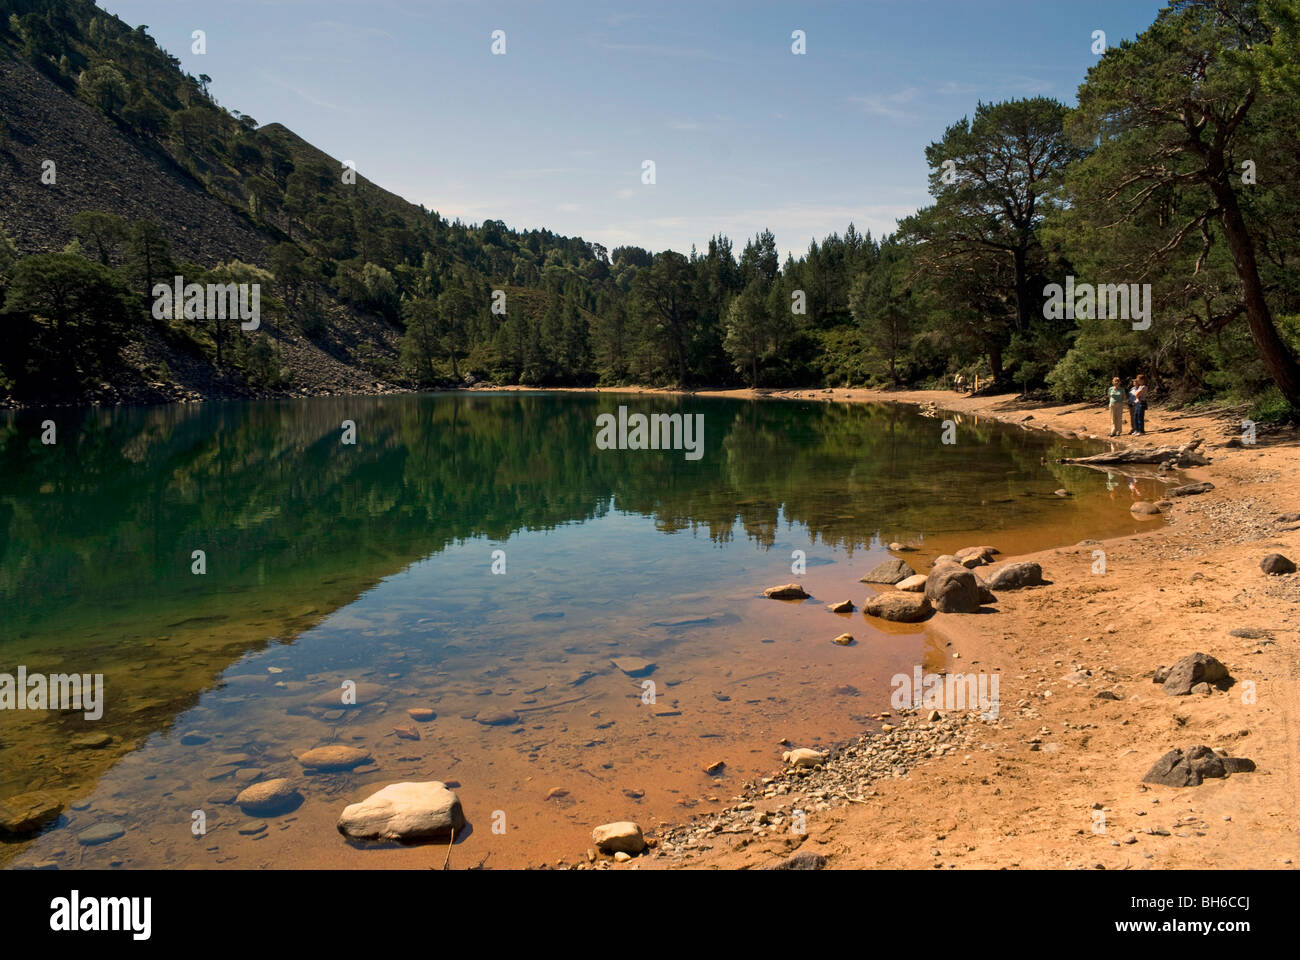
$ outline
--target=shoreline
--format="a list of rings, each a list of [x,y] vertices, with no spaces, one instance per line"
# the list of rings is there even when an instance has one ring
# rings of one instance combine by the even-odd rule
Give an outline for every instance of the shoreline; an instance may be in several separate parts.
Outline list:
[[[1260,525],[1231,509],[1264,494],[1273,513],[1300,509],[1300,496],[1287,492],[1300,477],[1300,444],[1294,430],[1262,432],[1259,448],[1214,449],[1233,425],[1224,418],[1153,411],[1145,444],[1179,444],[1198,434],[1208,441],[1211,466],[1183,469],[1178,476],[1215,481],[1211,493],[1177,500],[1168,524],[1099,541],[1116,569],[1101,581],[1089,573],[1094,546],[1063,545],[994,561],[1037,560],[1050,584],[1003,593],[989,615],[936,614],[924,624],[950,651],[942,671],[991,670],[1002,680],[1002,713],[993,723],[950,711],[932,720],[929,708],[886,711],[875,719],[894,728],[793,743],[752,737],[754,753],[771,757],[763,775],[719,789],[732,804],[686,820],[642,822],[652,851],[627,863],[598,860],[600,868],[746,868],[776,864],[794,853],[828,867],[1080,866],[1077,856],[1042,855],[1090,832],[1093,802],[1125,826],[1088,866],[1213,866],[1183,851],[1160,851],[1170,862],[1132,861],[1151,844],[1172,845],[1173,828],[1126,842],[1145,812],[1133,806],[1152,793],[1182,795],[1194,804],[1207,794],[1252,797],[1255,788],[1271,788],[1250,811],[1218,824],[1236,850],[1248,832],[1256,864],[1287,865],[1300,852],[1292,838],[1254,840],[1292,821],[1288,804],[1296,785],[1296,758],[1271,717],[1265,731],[1254,715],[1228,730],[1219,714],[1235,694],[1166,699],[1142,674],[1197,650],[1219,657],[1238,679],[1259,679],[1247,670],[1263,665],[1272,691],[1259,702],[1288,726],[1300,702],[1286,657],[1294,652],[1295,616],[1279,606],[1257,620],[1289,623],[1266,638],[1225,638],[1228,627],[1250,622],[1206,608],[1207,629],[1179,632],[1185,614],[1170,608],[1140,620],[1169,590],[1177,608],[1209,587],[1206,576],[1176,585],[1160,571],[1172,555],[1191,572],[1188,547],[1237,565],[1234,573],[1248,588],[1287,588],[1287,603],[1300,602],[1300,578],[1264,576],[1257,565],[1266,540],[1294,559],[1300,558],[1300,542],[1288,526]],[[817,390],[805,391],[700,391],[709,397],[910,404],[1123,447],[1139,441],[1104,436],[1110,421],[1101,404],[1018,403],[1013,396],[976,397],[945,391]],[[1144,771],[1167,749],[1185,742],[1166,730],[1169,716],[1183,716],[1176,730],[1209,731],[1193,741],[1257,760],[1259,772],[1180,791],[1137,784]],[[1126,596],[1145,643],[1149,635],[1162,638],[1149,655],[1101,649],[1134,639],[1126,622],[1107,616],[1081,641],[1066,634],[1088,622],[1119,593]],[[1069,778],[1048,790],[1019,787],[1055,775],[1066,758],[1109,792],[1085,803]],[[783,750],[831,745],[831,759],[824,769],[782,770]],[[807,833],[791,836],[789,804],[797,796],[807,817]],[[681,393],[654,389],[543,390],[507,387],[504,392]],[[550,855],[586,867],[583,849],[564,848]],[[1121,691],[1122,700],[1099,703],[1089,698],[1103,689]],[[1098,720],[1125,728],[1141,720],[1143,732],[1099,729]],[[918,554],[892,553],[925,573]],[[943,840],[955,834],[964,837],[959,852]],[[1122,767],[1125,783],[1107,779],[1108,772]],[[1012,829],[989,852],[986,839]],[[1245,604],[1277,599],[1266,590]],[[1065,681],[1079,667],[1093,675]],[[1128,754],[1110,748],[1116,739],[1127,745]],[[818,594],[815,573],[803,579]],[[1007,808],[1004,793],[1021,806]]]
[[[1269,576],[1257,566],[1265,552],[1300,557],[1300,527],[1277,517],[1300,509],[1300,442],[1294,428],[1271,432],[1254,447],[1220,447],[1238,428],[1225,417],[1152,411],[1147,438],[1108,438],[1109,416],[1101,404],[1018,403],[1013,397],[973,397],[952,392],[830,389],[811,391],[699,391],[699,395],[920,405],[1108,443],[1113,448],[1206,440],[1211,465],[1181,469],[1181,477],[1214,482],[1213,491],[1174,502],[1167,522],[1147,532],[994,560],[1040,562],[1047,584],[998,593],[997,614],[935,614],[927,623],[951,648],[946,671],[989,667],[1002,678],[1001,714],[992,722],[968,713],[906,709],[881,714],[882,729],[837,744],[817,769],[786,768],[781,754],[802,744],[771,744],[771,775],[744,783],[733,805],[702,818],[645,826],[652,849],[627,863],[594,860],[599,868],[1050,868],[1119,869],[1293,866],[1300,854],[1292,810],[1300,758],[1287,736],[1300,711],[1300,687],[1294,669],[1300,575]],[[1167,750],[1198,744],[1255,760],[1257,771],[1179,788],[1141,783],[1144,774]],[[1169,697],[1150,680],[1151,672],[1196,651],[1225,662],[1236,684],[1226,692]],[[792,831],[792,799],[805,804],[806,832]],[[1094,575],[1095,549],[1105,550],[1109,577]],[[669,393],[677,391],[600,389],[586,392]]]

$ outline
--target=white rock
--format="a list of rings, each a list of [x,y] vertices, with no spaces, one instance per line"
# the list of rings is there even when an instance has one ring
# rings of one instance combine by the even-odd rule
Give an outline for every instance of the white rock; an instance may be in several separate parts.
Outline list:
[[[604,853],[618,853],[637,854],[647,848],[640,825],[630,821],[620,821],[597,826],[592,832],[592,838],[597,849]]]
[[[449,837],[453,830],[459,833],[466,823],[460,802],[456,794],[440,781],[392,783],[360,802],[345,808],[337,824],[339,832],[355,839],[396,840],[417,840]]]
[[[812,767],[826,760],[827,754],[822,753],[808,748],[800,748],[783,753],[783,760],[797,767]]]

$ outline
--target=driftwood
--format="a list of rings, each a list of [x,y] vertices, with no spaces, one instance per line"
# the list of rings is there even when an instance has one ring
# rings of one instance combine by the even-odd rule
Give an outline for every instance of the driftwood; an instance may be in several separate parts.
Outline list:
[[[1201,466],[1209,463],[1208,459],[1196,451],[1203,441],[1199,436],[1186,444],[1179,446],[1168,445],[1164,446],[1122,449],[1080,458],[1062,458],[1058,462],[1067,464],[1092,465],[1130,464],[1153,464],[1171,462],[1177,466]]]

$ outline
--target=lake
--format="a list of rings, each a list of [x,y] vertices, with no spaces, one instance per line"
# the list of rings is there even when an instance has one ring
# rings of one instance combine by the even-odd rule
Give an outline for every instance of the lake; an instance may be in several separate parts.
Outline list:
[[[43,789],[67,806],[39,837],[0,845],[0,863],[65,867],[441,867],[447,846],[352,846],[334,828],[341,809],[391,782],[437,779],[455,786],[471,826],[452,852],[452,866],[513,867],[583,857],[594,824],[633,818],[646,828],[726,805],[741,783],[780,766],[781,741],[823,747],[875,727],[896,673],[945,668],[945,644],[931,628],[830,613],[825,604],[870,594],[858,580],[897,540],[917,549],[898,555],[924,573],[935,555],[986,542],[1012,554],[1138,531],[1131,500],[1156,499],[1160,485],[1054,463],[1097,446],[956,415],[955,444],[941,443],[942,421],[907,407],[600,393],[460,393],[26,412],[0,418],[0,673],[104,675],[103,717],[76,710],[0,710],[0,798]],[[698,452],[597,446],[598,421],[624,414],[681,414],[702,427]],[[297,779],[304,802],[287,816],[250,818],[231,801],[246,784],[285,775]],[[327,743],[359,747],[373,760],[348,772],[307,773],[295,756]],[[792,604],[761,598],[764,586],[800,581],[814,599]],[[106,823],[107,842],[83,843],[85,830]],[[332,702],[347,682],[356,684],[356,704]],[[56,421],[57,443],[41,443],[44,419]],[[858,642],[840,647],[830,639],[847,631]],[[408,708],[437,715],[416,723]]]

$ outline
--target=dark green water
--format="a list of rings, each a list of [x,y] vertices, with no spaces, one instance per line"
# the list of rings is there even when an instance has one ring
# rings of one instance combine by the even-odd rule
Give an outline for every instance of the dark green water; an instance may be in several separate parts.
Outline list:
[[[389,740],[406,707],[439,703],[438,735],[396,744],[382,775],[336,781],[318,797],[322,822],[347,791],[410,773],[446,780],[449,751],[484,779],[495,766],[492,804],[525,788],[504,757],[554,775],[584,766],[605,787],[571,818],[584,824],[624,787],[618,763],[588,765],[572,725],[595,712],[611,717],[640,685],[607,666],[611,655],[649,656],[668,685],[675,666],[707,695],[700,721],[736,745],[756,721],[783,723],[782,710],[820,716],[818,729],[848,735],[884,697],[881,678],[922,656],[923,628],[861,656],[851,705],[798,706],[782,674],[796,664],[841,680],[845,650],[820,642],[842,628],[822,604],[864,594],[856,580],[894,539],[918,545],[920,558],[972,543],[993,543],[1010,553],[1132,531],[1129,490],[1099,473],[1054,464],[1055,458],[1088,452],[1079,443],[964,418],[952,446],[940,442],[941,423],[900,407],[617,395],[508,393],[431,395],[32,413],[0,420],[0,672],[69,670],[106,675],[107,702],[99,722],[75,712],[0,712],[0,797],[39,788],[82,802],[26,853],[61,863],[118,849],[126,865],[162,865],[157,836],[184,847],[189,810],[211,805],[210,749],[182,749],[177,733],[202,728],[222,750],[245,752],[259,777],[298,774],[291,753],[324,742]],[[703,414],[703,452],[596,449],[596,419],[621,404],[631,412]],[[379,709],[321,718],[303,706],[342,677],[388,685]],[[575,714],[543,714],[513,739],[472,722],[484,701],[531,710],[573,696],[592,698]],[[127,838],[82,850],[67,836],[109,815],[126,822]],[[795,579],[809,585],[816,598],[799,609],[756,599],[762,587]],[[775,679],[762,697],[722,696],[742,662]],[[709,730],[654,731],[666,756],[690,754]],[[643,742],[596,717],[598,749],[635,752]],[[340,840],[326,835],[295,847],[309,866]],[[71,740],[101,730],[115,738],[107,750],[75,749]],[[690,779],[667,759],[664,776],[688,792]],[[42,445],[40,421],[56,420],[58,443]],[[340,443],[344,419],[356,423],[356,445]],[[807,553],[807,574],[790,573],[795,550]],[[194,550],[206,553],[206,574],[192,573]],[[575,669],[596,674],[580,688],[570,685]],[[543,761],[572,740],[576,753]],[[486,786],[464,777],[463,797]],[[492,572],[497,550],[504,551],[504,573]],[[856,618],[859,636],[877,626]]]

